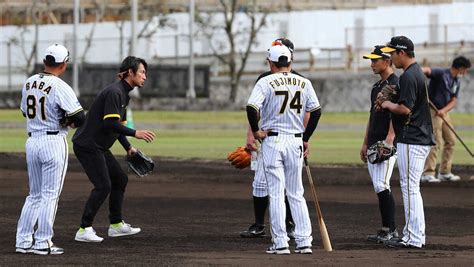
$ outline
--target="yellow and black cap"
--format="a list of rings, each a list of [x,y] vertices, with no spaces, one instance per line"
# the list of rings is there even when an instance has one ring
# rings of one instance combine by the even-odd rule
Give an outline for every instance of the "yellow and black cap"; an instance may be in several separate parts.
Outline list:
[[[382,49],[386,46],[380,45],[376,45],[374,49],[370,54],[363,55],[363,58],[366,59],[373,59],[386,58],[390,58],[390,54],[388,53],[383,52]]]
[[[392,37],[390,41],[385,47],[381,49],[382,51],[388,53],[392,52],[396,50],[403,50],[407,52],[414,52],[414,45],[413,43],[408,37],[404,36],[394,36],[396,37]]]

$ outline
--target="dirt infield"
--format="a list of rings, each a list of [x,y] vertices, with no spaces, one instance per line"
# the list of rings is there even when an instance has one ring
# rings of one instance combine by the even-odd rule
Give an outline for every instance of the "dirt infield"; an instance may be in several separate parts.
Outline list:
[[[366,169],[360,166],[348,167],[313,167],[312,171],[325,220],[335,251],[330,253],[323,251],[313,203],[307,186],[306,197],[313,225],[314,249],[312,255],[293,255],[285,256],[267,255],[263,252],[271,242],[270,237],[255,239],[241,239],[238,231],[245,230],[253,220],[251,193],[252,172],[248,170],[239,171],[232,168],[225,162],[189,160],[157,159],[158,167],[154,175],[141,179],[131,175],[125,198],[124,213],[126,221],[143,229],[137,236],[118,238],[107,238],[107,203],[101,208],[94,225],[99,235],[106,238],[101,244],[80,243],[73,241],[91,185],[75,159],[71,159],[57,214],[54,241],[66,251],[64,255],[52,256],[18,255],[14,253],[16,223],[28,189],[24,157],[20,154],[0,154],[1,211],[0,230],[0,265],[90,265],[94,264],[135,265],[257,265],[261,266],[280,265],[341,265],[348,266],[389,265],[474,266],[474,181],[467,181],[474,172],[474,166],[463,167],[455,170],[464,179],[460,182],[421,186],[425,206],[427,246],[420,250],[395,250],[365,241],[365,236],[375,232],[379,225],[379,214],[376,197],[370,184]],[[403,227],[403,211],[396,173],[392,184],[397,206],[396,217],[399,229]]]

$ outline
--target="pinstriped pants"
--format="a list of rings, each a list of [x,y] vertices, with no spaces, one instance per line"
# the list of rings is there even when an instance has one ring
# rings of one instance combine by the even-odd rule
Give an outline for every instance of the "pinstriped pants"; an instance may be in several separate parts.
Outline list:
[[[29,194],[26,199],[18,222],[16,238],[16,247],[24,248],[28,248],[34,245],[34,249],[41,249],[48,248],[51,244],[51,240],[54,234],[53,227],[60,195],[62,190],[68,162],[68,145],[65,136],[59,135],[42,135],[28,138],[26,144],[26,156],[29,180]],[[36,222],[38,225],[36,231],[34,229]],[[33,234],[35,243],[33,244]]]
[[[425,222],[423,202],[420,190],[420,181],[427,156],[430,150],[430,145],[417,145],[397,143],[398,165],[400,176],[400,185],[403,198],[405,217],[405,225],[403,231],[403,241],[413,246],[420,247],[425,244]]]
[[[368,170],[371,177],[375,193],[379,193],[385,190],[390,190],[390,181],[395,163],[397,159],[397,153],[387,160],[379,163],[373,164],[368,161]]]
[[[289,239],[287,236],[285,220],[286,216],[285,197],[285,190],[287,195],[295,225],[295,240],[298,247],[311,246],[312,240],[312,230],[307,205],[303,195],[304,191],[302,180],[303,152],[303,143],[301,138],[298,138],[293,135],[280,135],[276,136],[269,136],[264,139],[260,152],[262,159],[264,175],[268,185],[270,218],[273,242],[276,248],[287,247]]]

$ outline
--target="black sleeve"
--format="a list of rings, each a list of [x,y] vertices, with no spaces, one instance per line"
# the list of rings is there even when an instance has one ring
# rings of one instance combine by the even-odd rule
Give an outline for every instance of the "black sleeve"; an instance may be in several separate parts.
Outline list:
[[[321,114],[321,109],[318,109],[310,113],[310,117],[304,133],[303,134],[303,140],[304,142],[308,142],[313,133],[316,128],[322,113]]]
[[[127,136],[121,135],[118,138],[118,140],[124,149],[127,151],[131,148],[131,145],[126,137]]]
[[[400,95],[398,100],[398,104],[402,104],[404,105],[411,110],[415,104],[416,98],[417,87],[416,80],[412,75],[413,74],[409,73],[404,75],[403,74],[400,78],[399,83],[399,89]]]
[[[253,132],[257,132],[259,129],[258,123],[259,119],[258,117],[259,113],[258,112],[255,108],[251,106],[247,106],[246,108],[247,112],[247,116],[251,129]]]
[[[121,135],[128,136],[135,136],[136,130],[129,128],[121,124],[118,118],[107,118],[106,120],[105,118],[103,124],[105,128],[110,130]]]
[[[103,119],[114,118],[120,118],[118,119],[123,120],[126,118],[121,118],[121,107],[122,103],[120,95],[117,92],[113,91],[109,91],[105,97],[104,110],[104,115]]]
[[[81,110],[81,111],[69,117],[68,118],[70,122],[74,123],[75,127],[80,127],[85,121],[85,114],[83,110]]]

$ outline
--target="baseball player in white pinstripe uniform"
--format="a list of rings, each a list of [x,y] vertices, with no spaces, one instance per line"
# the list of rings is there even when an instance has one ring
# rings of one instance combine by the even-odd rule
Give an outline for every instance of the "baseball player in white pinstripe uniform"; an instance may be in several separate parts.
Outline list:
[[[369,54],[363,56],[363,58],[371,60],[371,67],[374,73],[380,75],[380,80],[373,85],[370,98],[371,102],[370,115],[363,144],[360,153],[361,160],[367,163],[368,170],[373,184],[374,190],[378,198],[382,222],[382,227],[377,234],[367,236],[367,240],[381,243],[399,236],[395,224],[395,204],[390,185],[390,180],[397,156],[393,155],[387,160],[377,163],[372,163],[367,161],[367,149],[378,141],[384,141],[388,144],[393,145],[395,135],[392,126],[390,113],[387,109],[377,113],[375,106],[375,101],[382,88],[388,84],[398,86],[398,77],[395,75],[391,66],[390,54],[380,51],[385,46],[375,46],[375,49]]]
[[[380,50],[386,53],[390,53],[392,61],[397,68],[402,68],[404,71],[399,80],[399,94],[396,102],[386,101],[382,103],[381,107],[392,111],[392,121],[396,137],[398,160],[398,167],[400,175],[400,185],[402,192],[405,215],[405,224],[402,240],[392,240],[385,242],[386,246],[400,248],[421,248],[426,243],[425,230],[425,223],[423,201],[420,190],[420,182],[425,162],[431,146],[435,144],[434,140],[432,124],[428,102],[428,95],[426,85],[426,78],[416,61],[413,42],[405,36],[397,36],[392,38],[389,44]]]
[[[63,45],[55,44],[47,48],[44,60],[45,72],[36,74],[28,78],[22,89],[21,110],[27,121],[28,138],[26,144],[26,156],[29,180],[29,193],[22,209],[17,228],[16,241],[16,253],[32,253],[43,255],[64,253],[63,249],[56,246],[52,243],[53,227],[60,194],[63,186],[68,160],[68,147],[66,138],[69,126],[74,128],[80,126],[85,118],[83,110],[72,88],[58,77],[65,72],[69,58],[69,52]],[[64,125],[59,121],[65,121]]]
[[[311,83],[309,80],[290,72],[291,60],[291,52],[286,46],[278,45],[271,47],[268,51],[268,60],[272,74],[260,79],[255,86],[248,101],[247,112],[249,123],[255,138],[262,141],[261,150],[258,157],[258,170],[263,170],[267,181],[270,206],[270,220],[273,245],[267,249],[266,253],[273,254],[290,254],[285,223],[286,212],[284,200],[285,189],[295,224],[295,236],[296,246],[295,253],[312,254],[312,229],[306,202],[303,196],[304,190],[302,182],[302,175],[303,157],[308,155],[309,151],[308,141],[315,129],[321,114],[319,102]],[[304,121],[305,112],[310,112],[310,117],[305,130]],[[260,130],[258,123],[260,116],[262,121]]]

